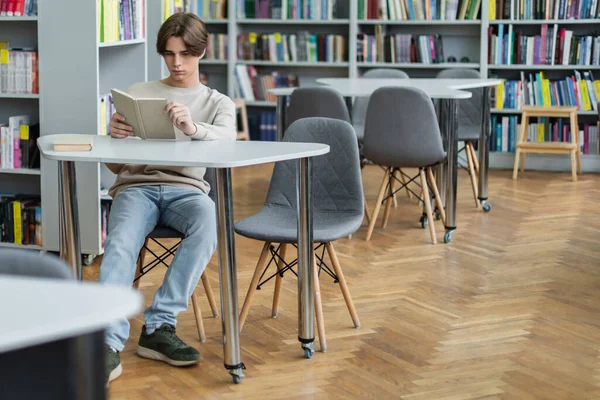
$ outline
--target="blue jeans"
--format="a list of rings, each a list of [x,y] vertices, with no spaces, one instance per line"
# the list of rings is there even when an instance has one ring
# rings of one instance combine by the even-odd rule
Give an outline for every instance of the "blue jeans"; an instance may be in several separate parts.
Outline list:
[[[159,289],[155,293],[151,306],[144,311],[145,326],[156,329],[165,323],[175,326],[178,313],[187,309],[189,300],[217,245],[217,236],[215,204],[206,194],[197,189],[165,185],[128,187],[119,192],[113,201],[109,218],[104,255],[101,263],[99,281],[105,284],[131,287],[134,279],[137,259],[146,237],[158,223],[184,233],[185,237],[180,245]],[[106,343],[121,352],[129,335],[130,324],[125,318],[106,329]]]

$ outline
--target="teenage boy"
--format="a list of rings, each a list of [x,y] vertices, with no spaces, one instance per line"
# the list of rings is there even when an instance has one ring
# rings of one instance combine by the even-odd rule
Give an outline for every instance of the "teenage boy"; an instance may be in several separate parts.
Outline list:
[[[188,301],[217,246],[215,205],[208,195],[210,188],[204,178],[205,168],[108,164],[108,168],[118,176],[109,192],[113,199],[99,280],[104,284],[131,286],[134,278],[137,258],[146,237],[158,223],[172,228],[186,234],[159,288],[155,293],[152,304],[144,313],[145,324],[138,342],[137,354],[142,357],[163,361],[174,366],[183,366],[198,363],[200,356],[198,351],[177,337],[175,328],[177,315],[188,308]],[[236,140],[235,105],[230,98],[202,84],[199,77],[199,61],[205,54],[208,36],[204,23],[195,14],[179,13],[173,15],[164,22],[158,32],[156,45],[157,51],[164,59],[170,73],[169,77],[159,81],[136,83],[126,91],[135,97],[158,97],[170,99],[164,111],[176,127],[178,136],[199,140]],[[107,358],[107,383],[121,375],[122,369],[119,355],[128,339],[130,326],[128,320],[124,319],[106,330]],[[122,115],[115,113],[110,120],[110,134],[112,138],[121,139],[133,135],[133,130]]]

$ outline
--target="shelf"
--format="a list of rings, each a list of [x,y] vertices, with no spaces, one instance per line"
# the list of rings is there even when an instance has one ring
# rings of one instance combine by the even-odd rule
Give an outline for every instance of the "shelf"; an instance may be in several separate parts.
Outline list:
[[[17,99],[39,99],[40,95],[38,94],[30,94],[10,93],[0,93],[0,98]]]
[[[375,62],[358,62],[357,66],[362,68],[366,67],[370,67],[397,68],[409,68],[436,69],[459,68],[477,68],[481,67],[479,63],[443,63],[435,64],[413,63],[397,63]]]
[[[199,61],[199,65],[227,65],[227,60],[222,60],[206,59],[202,59]]]
[[[143,44],[147,41],[144,39],[134,39],[132,40],[126,40],[114,42],[106,42],[98,43],[98,47],[100,48],[115,47],[131,45],[139,44]]]
[[[305,25],[344,25],[349,24],[349,19],[319,20],[306,20],[290,19],[286,20],[278,19],[241,19],[237,21],[239,24],[250,25],[254,24],[261,25],[280,25],[284,24]]]
[[[478,20],[357,20],[358,24],[367,25],[444,25],[455,26],[476,25],[480,25],[482,21]]]
[[[32,175],[39,175],[41,174],[39,169],[16,168],[12,169],[4,168],[0,168],[0,174],[11,174]]]
[[[501,65],[489,64],[488,68],[491,70],[581,70],[600,69],[600,65],[549,65],[545,64],[535,65]]]
[[[256,100],[258,101],[246,101],[246,106],[249,107],[253,106],[254,107],[275,107],[276,105],[276,103],[275,102],[260,100]]]
[[[43,250],[44,249],[40,246],[36,245],[28,245],[18,244],[6,242],[0,242],[0,247],[16,248],[23,249],[39,250]]]
[[[568,20],[553,19],[549,20],[497,20],[489,21],[489,25],[507,24],[514,25],[534,25],[551,24],[574,25],[578,24],[582,25],[587,24],[600,24],[600,19],[578,19]]]
[[[491,108],[491,113],[496,114],[521,114],[522,112],[521,110],[517,109],[503,109],[493,108],[492,110]],[[590,115],[598,115],[598,112],[593,110],[589,111],[582,111],[584,110],[576,112],[579,115],[583,115],[581,116]]]
[[[226,24],[228,23],[228,19],[218,19],[212,20],[208,19],[210,20],[201,20],[205,23],[203,24],[208,24],[212,25],[217,24]]]
[[[12,17],[6,16],[1,16],[0,18],[0,22],[14,22],[33,21],[38,21],[38,17],[36,16],[28,16],[18,17],[10,16]]]
[[[346,62],[308,62],[300,61],[296,62],[288,61],[271,61],[249,60],[238,60],[237,62],[238,64],[259,66],[267,66],[290,67],[316,67],[327,68],[348,67],[350,63]]]

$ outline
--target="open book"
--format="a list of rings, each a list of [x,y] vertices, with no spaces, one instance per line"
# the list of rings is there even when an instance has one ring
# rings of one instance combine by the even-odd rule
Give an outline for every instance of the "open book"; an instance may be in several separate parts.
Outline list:
[[[125,122],[133,127],[133,132],[134,136],[144,139],[149,139],[176,140],[176,135],[175,127],[164,110],[168,103],[167,98],[135,98],[127,93],[117,89],[111,89],[112,98],[117,112],[125,117]]]

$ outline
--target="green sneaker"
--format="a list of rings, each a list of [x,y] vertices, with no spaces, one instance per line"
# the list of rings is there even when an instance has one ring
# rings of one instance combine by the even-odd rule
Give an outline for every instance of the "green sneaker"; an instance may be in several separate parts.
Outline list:
[[[121,365],[119,353],[114,351],[107,344],[106,349],[106,386],[109,387],[109,382],[115,379],[121,375],[122,371],[122,365]]]
[[[184,343],[176,334],[175,327],[164,323],[160,328],[156,329],[151,335],[146,334],[145,325],[142,329],[136,353],[142,357],[162,361],[174,366],[185,366],[197,363],[200,359],[200,355],[198,351],[192,347]]]

